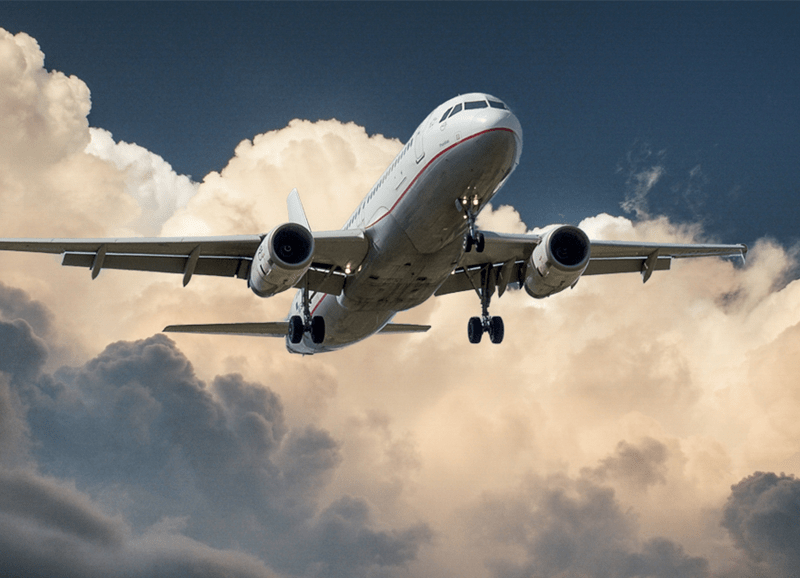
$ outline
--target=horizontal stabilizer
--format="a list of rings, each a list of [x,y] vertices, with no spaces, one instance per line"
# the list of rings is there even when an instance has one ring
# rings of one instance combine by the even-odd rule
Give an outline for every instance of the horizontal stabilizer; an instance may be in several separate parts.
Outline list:
[[[378,332],[383,334],[390,333],[419,333],[428,331],[431,327],[430,325],[402,324],[403,323],[389,323]]]
[[[214,324],[184,325],[171,325],[164,328],[163,332],[205,334],[221,334],[245,336],[257,336],[284,337],[288,334],[289,322],[244,323]]]

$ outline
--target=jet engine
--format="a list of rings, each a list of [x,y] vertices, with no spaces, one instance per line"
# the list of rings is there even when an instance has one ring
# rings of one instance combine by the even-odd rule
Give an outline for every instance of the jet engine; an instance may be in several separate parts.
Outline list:
[[[314,250],[314,238],[310,231],[302,225],[295,223],[286,223],[275,228],[264,238],[255,255],[251,268],[249,280],[249,286],[255,294],[261,297],[270,297],[295,285],[310,267]]]
[[[555,227],[546,233],[531,255],[527,269],[524,284],[525,289],[529,295],[535,298],[544,298],[575,285],[587,267],[590,259],[591,245],[587,235],[579,228],[567,225],[563,225]]]

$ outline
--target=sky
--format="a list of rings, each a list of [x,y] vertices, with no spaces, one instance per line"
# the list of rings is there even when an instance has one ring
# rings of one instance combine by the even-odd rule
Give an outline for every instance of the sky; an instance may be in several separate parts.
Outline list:
[[[281,340],[201,336],[166,337],[158,330],[168,324],[283,319],[292,295],[258,300],[239,280],[195,278],[183,289],[178,276],[105,271],[93,282],[88,271],[62,267],[54,256],[0,254],[0,574],[18,576],[465,577],[469,578],[616,577],[789,578],[800,564],[800,292],[794,219],[798,182],[798,5],[793,3],[450,3],[2,3],[0,7],[0,226],[3,237],[170,236],[266,232],[286,219],[285,196],[297,186],[314,230],[338,229],[431,109],[456,94],[483,90],[507,101],[523,124],[524,146],[521,164],[479,223],[487,229],[520,233],[554,222],[580,224],[593,238],[673,242],[717,241],[749,244],[747,265],[713,258],[680,263],[643,285],[636,274],[588,278],[567,292],[539,302],[513,290],[491,305],[507,321],[504,344],[467,344],[466,321],[480,306],[471,293],[436,298],[396,320],[434,326],[425,335],[379,336],[337,353],[308,357],[290,356]]]

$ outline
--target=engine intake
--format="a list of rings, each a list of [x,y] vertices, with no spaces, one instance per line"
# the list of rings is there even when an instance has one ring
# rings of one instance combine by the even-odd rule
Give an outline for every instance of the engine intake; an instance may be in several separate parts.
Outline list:
[[[265,237],[254,257],[249,278],[249,286],[255,294],[261,297],[269,297],[290,288],[295,285],[310,267],[314,250],[314,238],[310,231],[302,225],[295,223],[286,223],[275,228]]]
[[[576,284],[588,265],[591,251],[591,245],[586,233],[577,227],[566,225],[562,225],[553,228],[544,235],[541,242],[537,245],[532,254],[527,269],[524,286],[528,294],[535,298],[544,298],[561,291]]]

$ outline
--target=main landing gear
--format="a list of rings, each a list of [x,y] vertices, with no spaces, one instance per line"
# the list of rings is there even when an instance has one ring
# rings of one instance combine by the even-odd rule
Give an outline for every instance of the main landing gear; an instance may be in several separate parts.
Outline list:
[[[471,317],[468,323],[468,336],[470,343],[480,343],[483,333],[488,333],[490,338],[491,342],[497,344],[501,343],[504,337],[504,324],[502,318],[498,316],[490,316],[488,310],[493,293],[495,289],[496,281],[493,268],[489,265],[480,270],[481,280],[481,286],[476,288],[473,282],[473,285],[481,300],[482,313],[480,317]]]
[[[310,300],[308,287],[306,283],[303,293],[303,316],[297,315],[291,316],[289,320],[288,337],[291,344],[296,344],[300,343],[303,337],[304,333],[309,332],[313,344],[320,344],[324,341],[325,333],[325,321],[323,317],[319,316],[312,316],[310,309]]]

